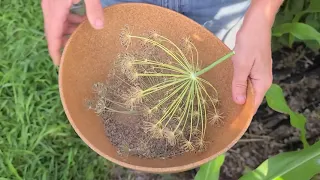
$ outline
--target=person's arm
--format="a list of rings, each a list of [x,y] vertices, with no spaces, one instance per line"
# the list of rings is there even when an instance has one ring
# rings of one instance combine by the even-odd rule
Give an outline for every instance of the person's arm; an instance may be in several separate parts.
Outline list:
[[[280,7],[284,1],[285,0],[251,0],[251,4],[245,16],[245,21],[250,18],[256,16],[263,16],[269,24],[270,28],[271,28],[274,22],[276,15],[277,14]]]
[[[249,8],[245,15],[242,26],[238,32],[235,45],[235,54],[232,58],[234,66],[234,74],[232,86],[233,96],[234,101],[239,104],[243,104],[246,100],[247,82],[248,78],[252,82],[255,95],[255,108],[257,109],[260,105],[267,91],[272,83],[272,63],[271,40],[271,29],[278,11],[284,0],[252,0]]]
[[[44,19],[44,23],[45,35],[48,43],[48,47],[49,53],[55,65],[59,65],[61,56],[60,50],[67,40],[67,35],[69,35],[74,31],[78,24],[84,20],[84,17],[73,14],[70,13],[70,9],[72,5],[77,3],[81,0],[42,0],[41,5],[43,13]],[[87,16],[90,23],[95,29],[102,29],[104,22],[103,10],[99,0],[85,0]]]

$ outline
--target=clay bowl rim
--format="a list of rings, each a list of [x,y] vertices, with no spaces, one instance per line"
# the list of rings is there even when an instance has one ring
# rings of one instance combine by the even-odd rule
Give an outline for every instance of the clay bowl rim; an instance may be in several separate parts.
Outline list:
[[[114,163],[123,167],[135,170],[144,172],[161,174],[164,173],[174,173],[181,172],[196,168],[214,159],[220,155],[224,153],[238,142],[239,140],[244,134],[248,128],[252,120],[254,114],[252,109],[250,117],[246,121],[245,126],[238,135],[238,136],[228,143],[229,144],[216,153],[206,158],[190,163],[184,165],[171,167],[161,168],[156,168],[141,166],[133,165],[116,159],[104,153],[94,146],[82,133],[77,127],[67,107],[66,102],[64,96],[64,88],[62,85],[62,81],[64,77],[64,71],[59,71],[58,77],[58,81],[60,96],[61,101],[66,115],[69,122],[74,130],[77,134],[86,144],[88,146],[95,152],[106,159]],[[136,6],[152,6],[157,8],[164,12],[175,13],[178,17],[187,21],[191,21],[196,26],[201,26],[202,29],[214,35],[208,30],[193,20],[179,13],[169,9],[159,6],[153,4],[132,2],[126,3],[120,3],[111,5],[103,8],[103,12],[107,11],[115,6],[131,5]],[[68,40],[63,51],[61,56],[60,67],[59,69],[63,69],[65,58],[66,51],[68,51],[68,47],[76,33],[78,33],[81,28],[85,23],[89,23],[87,16],[84,21],[79,25],[71,35]],[[252,83],[248,80],[248,86],[247,93],[249,92],[254,97],[253,87],[252,89]],[[229,49],[224,43],[221,44]],[[253,101],[248,103],[254,104]]]

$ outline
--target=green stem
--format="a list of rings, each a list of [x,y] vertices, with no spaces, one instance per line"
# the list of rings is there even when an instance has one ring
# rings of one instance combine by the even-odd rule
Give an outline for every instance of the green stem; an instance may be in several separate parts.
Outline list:
[[[233,51],[229,53],[219,59],[203,69],[195,73],[196,78],[197,77],[205,73],[210,70],[214,67],[230,57],[236,53]]]

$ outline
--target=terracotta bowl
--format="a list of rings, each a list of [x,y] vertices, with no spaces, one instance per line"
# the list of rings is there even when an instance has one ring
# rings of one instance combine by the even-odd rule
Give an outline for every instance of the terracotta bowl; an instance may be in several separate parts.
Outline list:
[[[110,66],[115,59],[120,50],[121,46],[119,42],[119,31],[127,24],[134,27],[134,33],[141,33],[149,29],[158,31],[165,35],[173,41],[177,41],[189,34],[199,51],[199,58],[205,66],[228,53],[231,50],[216,37],[202,26],[180,14],[170,10],[150,4],[132,3],[109,6],[104,9],[105,21],[105,28],[101,30],[94,30],[87,20],[81,24],[71,36],[65,47],[62,58],[59,75],[59,82],[61,98],[65,112],[72,126],[76,132],[87,145],[100,155],[112,162],[127,168],[153,173],[172,173],[185,171],[198,167],[225,152],[235,144],[241,137],[247,129],[252,119],[254,99],[252,87],[250,83],[247,93],[248,98],[246,104],[242,105],[238,105],[233,102],[231,88],[233,73],[233,68],[232,61],[229,59],[220,64],[212,70],[202,76],[215,85],[220,93],[221,106],[225,118],[222,127],[208,128],[207,133],[208,139],[213,141],[206,152],[202,153],[186,153],[183,155],[168,159],[146,159],[130,156],[125,158],[117,154],[116,149],[110,142],[105,134],[103,124],[100,119],[93,111],[89,111],[84,104],[85,97],[93,97],[91,88],[94,83],[100,81],[105,81]]]

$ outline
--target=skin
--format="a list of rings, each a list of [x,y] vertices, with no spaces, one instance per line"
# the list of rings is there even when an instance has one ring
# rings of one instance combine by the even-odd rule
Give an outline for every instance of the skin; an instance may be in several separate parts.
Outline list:
[[[239,104],[245,103],[246,99],[246,94],[248,79],[252,83],[255,95],[255,110],[257,110],[261,103],[267,91],[270,87],[273,81],[272,68],[271,34],[271,29],[275,19],[278,10],[283,2],[283,0],[251,0],[251,4],[244,18],[244,21],[240,29],[237,34],[235,45],[235,54],[232,58],[234,66],[234,75],[232,85],[232,92],[234,101]]]
[[[271,29],[277,12],[284,0],[251,0],[251,4],[245,16],[243,24],[237,34],[235,46],[235,55],[231,58],[234,65],[234,75],[232,85],[232,92],[233,100],[239,104],[244,104],[246,100],[247,81],[251,81],[254,89],[255,97],[255,111],[260,106],[265,94],[271,85],[272,81],[271,33]],[[82,17],[77,15],[71,14],[69,10],[72,5],[79,2],[79,0],[42,0],[42,6],[45,28],[45,33],[48,44],[49,53],[55,65],[59,66],[61,57],[61,49],[65,44],[69,36],[75,29],[86,17]],[[92,27],[98,30],[103,28],[104,22],[103,9],[100,3],[100,0],[85,0],[87,17]]]

